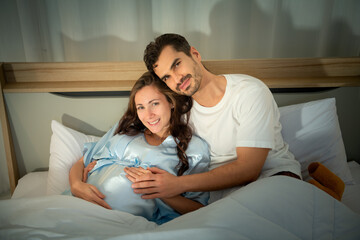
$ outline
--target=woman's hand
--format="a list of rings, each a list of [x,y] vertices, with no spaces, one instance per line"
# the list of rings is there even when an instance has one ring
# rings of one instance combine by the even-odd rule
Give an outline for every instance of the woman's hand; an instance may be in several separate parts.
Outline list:
[[[85,169],[83,161],[83,157],[82,157],[71,167],[69,175],[69,181],[72,194],[77,197],[93,203],[97,204],[106,208],[111,209],[111,207],[103,200],[105,197],[96,187],[92,185],[82,181],[84,178]],[[86,175],[87,177],[87,172]]]
[[[136,180],[140,178],[139,177],[145,174],[151,174],[153,173],[149,170],[145,169],[141,167],[130,167],[132,168],[127,167],[123,170],[128,174],[126,176],[130,181],[134,183],[138,181]]]
[[[85,167],[83,173],[83,177],[82,181],[85,182],[87,181],[88,174],[95,166],[97,162],[96,161],[92,161],[94,162],[89,163],[87,167]]]
[[[95,186],[84,182],[78,182],[74,183],[71,187],[71,191],[73,195],[77,197],[101,206],[108,209],[112,208],[103,200],[105,197]]]

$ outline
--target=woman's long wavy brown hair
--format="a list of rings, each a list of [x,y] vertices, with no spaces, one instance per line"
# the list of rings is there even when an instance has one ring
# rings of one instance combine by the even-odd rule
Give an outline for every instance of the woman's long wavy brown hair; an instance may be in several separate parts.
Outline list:
[[[170,103],[175,107],[171,110],[171,114],[169,127],[169,131],[177,145],[177,154],[179,158],[178,170],[177,175],[180,176],[189,168],[188,158],[185,152],[192,137],[192,131],[188,123],[190,115],[190,111],[193,102],[191,97],[180,95],[174,92],[162,81],[155,75],[149,72],[146,72],[140,77],[134,85],[131,91],[127,110],[120,120],[118,129],[116,130],[115,134],[127,134],[125,135],[133,136],[144,132],[146,128],[138,117],[135,101],[135,96],[139,90],[146,86],[154,86],[158,89],[160,93],[164,94],[169,103]]]

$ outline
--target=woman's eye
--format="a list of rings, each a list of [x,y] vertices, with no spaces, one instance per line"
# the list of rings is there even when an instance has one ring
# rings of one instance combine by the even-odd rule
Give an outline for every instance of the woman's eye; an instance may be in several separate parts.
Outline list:
[[[136,108],[138,109],[136,110],[141,110],[145,108],[141,106],[140,106]]]
[[[155,106],[159,105],[159,102],[155,102],[154,101],[153,106]]]
[[[180,65],[181,61],[180,61],[176,63],[175,66],[178,67]]]

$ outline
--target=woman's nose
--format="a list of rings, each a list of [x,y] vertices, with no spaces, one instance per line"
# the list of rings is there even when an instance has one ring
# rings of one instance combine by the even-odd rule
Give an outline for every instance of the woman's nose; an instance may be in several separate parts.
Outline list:
[[[154,114],[153,110],[150,108],[146,110],[148,111],[146,113],[148,118],[151,118]]]

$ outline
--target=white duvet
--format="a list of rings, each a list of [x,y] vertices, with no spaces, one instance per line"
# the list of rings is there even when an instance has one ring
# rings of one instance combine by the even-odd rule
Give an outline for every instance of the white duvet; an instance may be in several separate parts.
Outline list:
[[[187,214],[160,226],[143,218],[119,211],[109,210],[77,198],[68,196],[50,196],[38,198],[29,198],[5,200],[0,201],[0,239],[161,239],[302,239],[360,239],[360,216],[344,205],[317,188],[305,182],[282,176],[277,176],[256,181],[234,192],[228,196],[216,202],[194,212]]]

